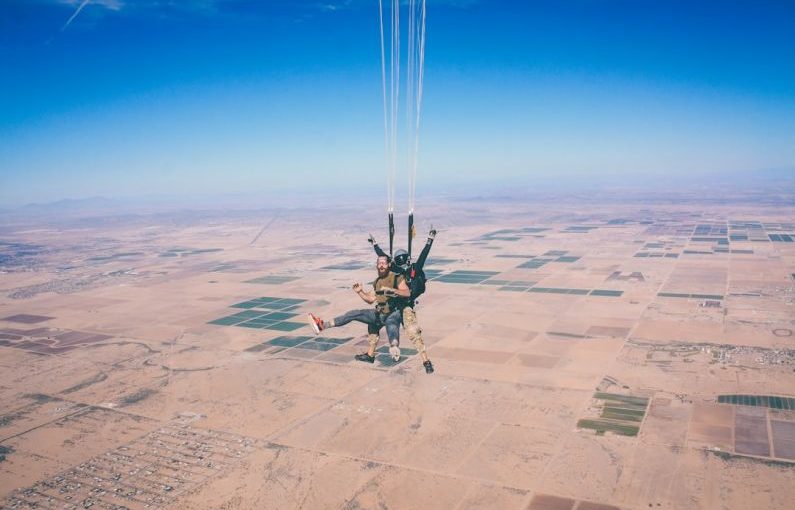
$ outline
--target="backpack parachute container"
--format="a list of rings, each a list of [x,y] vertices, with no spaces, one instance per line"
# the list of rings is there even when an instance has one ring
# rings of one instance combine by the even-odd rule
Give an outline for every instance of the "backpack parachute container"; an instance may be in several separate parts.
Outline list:
[[[411,294],[409,299],[413,302],[426,291],[426,276],[422,268],[412,266],[410,270],[409,279],[410,282],[409,286]]]

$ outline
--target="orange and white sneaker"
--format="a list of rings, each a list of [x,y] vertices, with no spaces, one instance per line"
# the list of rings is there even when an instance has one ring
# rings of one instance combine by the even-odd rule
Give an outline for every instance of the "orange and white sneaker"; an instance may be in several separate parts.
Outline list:
[[[324,324],[323,320],[311,313],[308,313],[308,319],[309,323],[313,330],[316,335],[319,335],[324,328]]]

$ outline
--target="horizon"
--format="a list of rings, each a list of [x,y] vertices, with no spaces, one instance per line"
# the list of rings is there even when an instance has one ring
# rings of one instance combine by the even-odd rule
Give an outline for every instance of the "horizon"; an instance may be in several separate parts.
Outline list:
[[[770,169],[754,172],[743,172],[732,174],[711,173],[682,176],[649,175],[639,176],[616,174],[609,175],[568,174],[535,179],[509,178],[497,182],[485,179],[462,182],[449,181],[436,186],[420,186],[417,193],[416,210],[420,212],[438,200],[522,200],[547,201],[570,200],[601,201],[611,197],[620,198],[623,203],[656,203],[673,201],[686,205],[710,199],[702,193],[714,193],[727,203],[768,205],[772,203],[795,206],[795,180],[791,179],[791,169]],[[7,213],[58,211],[104,212],[103,207],[116,209],[121,213],[148,210],[163,212],[169,210],[233,209],[238,210],[275,209],[311,209],[319,207],[346,209],[360,207],[387,207],[381,182],[330,190],[324,185],[312,186],[306,184],[265,189],[258,189],[222,192],[192,192],[170,191],[65,196],[52,200],[19,201],[0,204],[0,211]],[[398,189],[395,213],[404,214],[407,210],[405,189]]]

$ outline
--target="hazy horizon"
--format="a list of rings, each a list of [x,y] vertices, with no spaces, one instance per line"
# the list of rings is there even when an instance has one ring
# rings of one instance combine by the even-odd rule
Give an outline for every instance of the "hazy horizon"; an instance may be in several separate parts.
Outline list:
[[[474,179],[469,181],[448,181],[418,186],[416,209],[422,210],[440,199],[472,200],[481,198],[515,200],[527,199],[556,201],[562,198],[575,198],[579,200],[602,200],[613,196],[627,202],[691,201],[710,200],[710,193],[720,194],[721,199],[736,203],[753,202],[768,194],[778,194],[774,201],[795,204],[795,181],[791,177],[792,169],[775,169],[771,170],[730,174],[713,173],[689,175],[624,175],[618,174],[590,175],[566,174],[533,178]],[[96,207],[118,208],[122,212],[152,208],[156,210],[173,209],[231,209],[341,207],[385,207],[384,183],[359,183],[355,186],[341,187],[308,184],[236,191],[199,192],[190,190],[143,193],[134,192],[64,195],[54,198],[42,197],[38,200],[12,200],[0,203],[0,210],[22,212],[26,210],[90,210]],[[407,209],[405,189],[399,186],[395,210],[404,214]]]

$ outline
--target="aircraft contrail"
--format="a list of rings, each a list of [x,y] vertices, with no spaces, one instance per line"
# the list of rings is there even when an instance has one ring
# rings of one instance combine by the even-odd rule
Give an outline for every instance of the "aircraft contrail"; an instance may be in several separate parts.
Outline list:
[[[82,2],[71,16],[66,22],[61,29],[61,31],[64,31],[71,23],[77,16],[81,11],[90,1],[91,0],[83,0]]]

